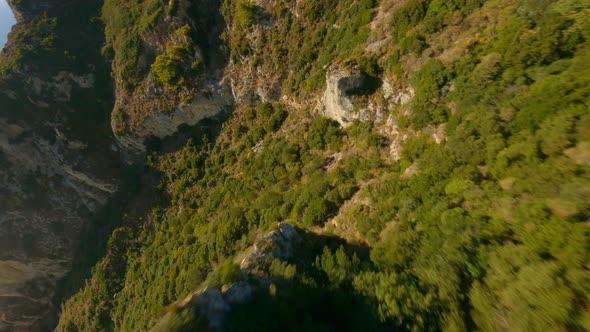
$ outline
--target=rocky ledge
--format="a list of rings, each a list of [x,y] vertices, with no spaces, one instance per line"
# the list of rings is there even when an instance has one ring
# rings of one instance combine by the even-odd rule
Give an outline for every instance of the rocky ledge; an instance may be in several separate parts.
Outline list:
[[[260,272],[270,256],[283,260],[288,260],[293,257],[294,247],[299,240],[299,236],[296,229],[289,224],[281,222],[276,229],[261,238],[250,248],[245,253],[245,257],[241,260],[240,267],[243,281],[221,286],[221,289],[209,287],[193,292],[184,299],[176,304],[170,312],[162,318],[152,331],[163,331],[163,326],[168,322],[174,319],[172,316],[181,311],[195,309],[201,315],[206,318],[209,329],[215,331],[223,330],[225,315],[231,311],[232,306],[247,303],[251,300],[258,285],[269,285],[272,281],[269,277]]]

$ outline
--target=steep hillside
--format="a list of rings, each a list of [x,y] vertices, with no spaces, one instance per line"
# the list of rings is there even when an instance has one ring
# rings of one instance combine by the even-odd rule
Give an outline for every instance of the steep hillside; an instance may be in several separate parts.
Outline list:
[[[90,248],[95,245],[93,240],[85,241],[87,230],[93,230],[93,239],[99,239],[95,226],[102,224],[95,217],[119,186],[121,167],[114,138],[108,125],[108,117],[112,108],[112,94],[107,68],[98,50],[103,41],[101,24],[90,19],[100,13],[99,1],[48,1],[23,0],[9,2],[19,21],[9,36],[7,44],[0,55],[0,330],[45,330],[55,326],[61,300],[60,284],[75,265],[81,265],[86,258],[74,263],[86,243]]]
[[[105,0],[102,11],[106,40],[103,54],[111,60],[116,97],[110,124],[126,152],[160,177],[159,200],[144,216],[133,209],[111,236],[106,251],[83,288],[62,305],[59,331],[301,330],[407,330],[411,331],[590,330],[588,231],[590,199],[590,0],[481,0],[309,0],[137,1]]]

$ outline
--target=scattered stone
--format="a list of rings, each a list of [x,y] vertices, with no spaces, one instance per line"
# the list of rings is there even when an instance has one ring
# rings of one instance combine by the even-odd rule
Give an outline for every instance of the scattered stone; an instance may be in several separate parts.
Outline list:
[[[252,146],[252,151],[257,155],[261,153],[264,148],[264,142],[262,139],[261,141],[257,143],[253,148]]]

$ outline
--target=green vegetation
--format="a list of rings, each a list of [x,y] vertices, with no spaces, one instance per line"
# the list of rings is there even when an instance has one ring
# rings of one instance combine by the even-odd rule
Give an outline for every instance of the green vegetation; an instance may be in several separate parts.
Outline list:
[[[137,1],[108,0],[104,2],[101,16],[104,26],[106,41],[101,53],[111,61],[112,76],[117,87],[117,98],[125,100],[124,106],[117,107],[113,114],[114,132],[119,135],[130,132],[148,116],[157,112],[164,112],[172,110],[179,104],[193,98],[198,90],[192,86],[200,78],[199,74],[203,72],[203,60],[196,32],[191,29],[190,21],[183,11],[178,12],[178,1],[151,0]],[[143,94],[146,87],[154,83],[159,86],[157,98],[145,98]]]
[[[218,286],[240,278],[239,272],[229,258],[250,245],[258,229],[267,231],[279,220],[289,220],[302,226],[307,224],[322,225],[331,214],[357,191],[353,178],[362,172],[369,172],[370,163],[366,162],[365,152],[352,152],[331,171],[324,169],[325,154],[334,152],[321,148],[308,148],[304,131],[299,139],[288,140],[265,130],[277,115],[284,116],[280,107],[262,103],[256,110],[246,109],[237,112],[234,119],[230,119],[214,145],[207,137],[197,145],[192,140],[178,152],[149,157],[151,165],[162,173],[162,189],[170,196],[171,208],[154,210],[135,244],[129,246],[127,269],[124,275],[119,275],[124,281],[123,286],[111,288],[117,292],[116,300],[109,301],[103,308],[114,308],[101,313],[112,320],[102,326],[113,326],[117,330],[134,330],[152,326],[164,312],[165,307],[203,284]],[[328,144],[347,149],[341,142],[343,134],[331,121],[321,118],[314,121],[306,136],[318,130],[323,137],[330,137]],[[86,288],[67,304],[64,310],[76,312],[79,308],[75,303],[94,295],[109,296],[96,286],[104,281],[97,281],[97,285],[89,283]],[[263,141],[263,150],[255,154],[251,148]],[[93,279],[112,278],[95,272]],[[112,261],[108,256],[97,267]],[[329,133],[338,129],[339,135]]]
[[[21,70],[24,62],[35,56],[42,56],[53,55],[56,51],[55,43],[56,35],[56,26],[57,22],[56,18],[45,15],[41,15],[25,26],[18,26],[12,33],[10,43],[19,47],[11,47],[8,45],[7,49],[11,49],[13,53],[3,54],[0,60],[0,75],[11,71],[17,71]]]
[[[253,50],[256,50],[257,65],[263,68],[270,68],[277,73],[284,73],[287,78],[283,82],[283,87],[291,93],[303,93],[315,90],[323,85],[327,66],[334,61],[352,60],[356,56],[360,56],[369,33],[368,25],[373,17],[376,4],[375,0],[315,1],[308,1],[301,3],[299,11],[304,14],[298,17],[288,10],[284,10],[284,5],[278,3],[269,14],[275,23],[272,28],[263,30],[263,38],[250,41],[247,37],[248,27],[252,25],[255,19],[255,8],[247,1],[239,0],[237,1],[225,1],[223,13],[228,22],[233,22],[241,28],[230,31],[226,39],[231,51],[231,56],[236,62],[242,57],[252,55]]]
[[[309,226],[322,225],[329,215],[330,209],[326,200],[322,198],[317,198],[309,203],[305,210],[304,215],[304,223]]]
[[[95,45],[102,43],[102,28],[94,17],[98,10],[98,4],[93,2],[82,6],[73,5],[71,12],[61,12],[58,16],[54,13],[41,12],[35,17],[30,20],[20,22],[14,26],[0,54],[0,75],[8,74],[25,75],[27,79],[25,83],[29,85],[31,76],[40,77],[52,77],[67,68],[71,72],[77,74],[87,73],[104,66]],[[73,30],[72,26],[79,26]],[[91,68],[90,63],[95,64]],[[28,4],[21,4],[22,7]]]
[[[141,47],[147,46],[142,39],[142,35],[149,30],[154,28],[161,20],[164,14],[169,16],[174,14],[177,3],[176,1],[153,0],[141,1],[132,1],[110,0],[104,2],[102,13],[102,19],[105,25],[105,30],[106,42],[102,53],[113,58],[112,68],[114,76],[125,81],[131,85],[137,84],[142,78],[144,68],[138,65],[137,61]]]
[[[239,26],[243,27],[247,27],[251,26],[254,22],[255,18],[255,12],[256,6],[245,0],[242,0],[237,3],[237,21]]]
[[[425,17],[426,13],[427,3],[430,1],[422,0],[410,0],[398,7],[392,15],[391,21],[391,25],[393,29],[393,35],[398,39],[404,37],[409,29],[414,27],[419,24],[421,20]]]
[[[440,99],[441,90],[448,81],[447,74],[442,63],[433,59],[429,59],[415,77],[416,95],[412,104],[412,109],[415,115],[412,122],[412,126],[419,129],[429,124],[439,124],[447,121],[448,113],[444,105],[440,105],[439,99]]]
[[[191,308],[181,309],[173,308],[170,312],[165,315],[163,319],[156,324],[151,330],[155,332],[184,332],[201,331],[207,329],[207,323],[206,318],[201,315],[198,311]]]
[[[161,176],[162,204],[155,208],[133,237],[122,236],[126,229],[113,233],[114,242],[84,289],[64,305],[61,327],[78,326],[129,331],[149,329],[165,314],[167,307],[203,285],[218,286],[246,278],[232,260],[282,220],[296,226],[303,239],[290,261],[268,257],[259,268],[271,278],[268,285],[258,285],[251,303],[235,306],[227,318],[229,330],[396,330],[405,331],[590,330],[589,252],[590,160],[587,150],[590,143],[590,2],[565,0],[551,1],[506,0],[408,1],[391,3],[391,45],[381,54],[364,54],[376,3],[372,1],[309,1],[300,5],[298,18],[284,8],[252,8],[248,2],[224,1],[223,14],[238,27],[227,32],[227,46],[237,67],[243,59],[255,59],[256,66],[267,66],[281,74],[285,94],[298,90],[297,96],[321,92],[327,64],[354,60],[368,76],[400,80],[396,83],[414,87],[416,95],[408,105],[400,136],[406,135],[399,160],[392,157],[391,141],[379,123],[356,123],[345,129],[332,120],[307,116],[310,108],[297,109],[284,102],[239,105],[218,136],[196,136],[180,149],[155,152],[147,158],[150,169]],[[182,79],[169,60],[177,50],[170,50],[152,65],[153,77],[173,87]],[[200,315],[188,309],[167,315],[163,324],[204,324]],[[263,36],[254,40],[246,37],[256,26],[257,15],[268,15],[277,23],[258,31]],[[431,129],[444,124],[444,138],[433,137]],[[401,119],[398,109],[392,109],[392,119]],[[93,318],[82,325],[77,317]],[[113,258],[114,253],[125,258],[125,263]]]
[[[317,118],[312,122],[310,130],[306,142],[308,147],[312,149],[318,148],[322,149],[330,145],[334,146],[338,144],[342,135],[339,125],[336,121],[325,118]]]
[[[204,283],[206,285],[212,287],[220,288],[224,285],[231,284],[240,280],[241,275],[241,271],[239,266],[230,260],[226,260],[218,265],[217,268],[210,273]]]
[[[151,67],[150,73],[154,76],[158,83],[163,84],[174,90],[176,90],[184,85],[186,81],[183,74],[185,72],[182,66],[183,62],[190,58],[189,44],[185,44],[181,46],[168,46],[166,54],[158,55]]]

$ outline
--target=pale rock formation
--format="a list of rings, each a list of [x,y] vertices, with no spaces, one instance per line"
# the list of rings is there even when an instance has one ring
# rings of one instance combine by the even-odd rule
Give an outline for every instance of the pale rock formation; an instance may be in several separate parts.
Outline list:
[[[63,134],[52,143],[34,133],[35,129],[12,123],[0,117],[0,188],[0,252],[0,317],[0,331],[5,324],[27,330],[55,310],[51,301],[56,285],[68,273],[82,234],[87,226],[88,215],[98,210],[117,189],[115,177],[94,174],[91,165],[81,165],[78,159],[67,155],[85,155],[84,143],[76,141],[69,142]],[[38,293],[32,298],[29,289],[33,289]]]
[[[394,161],[399,160],[405,143],[408,138],[424,134],[431,136],[436,144],[442,144],[446,138],[445,131],[445,124],[442,124],[436,127],[434,126],[428,126],[420,130],[416,131],[409,128],[402,129],[398,127],[396,119],[393,115],[390,115],[387,120],[384,126],[381,127],[381,132],[390,139],[390,155]]]
[[[389,137],[390,143],[390,155],[394,161],[401,159],[401,153],[405,142],[409,136],[407,131],[400,130],[397,124],[397,122],[394,116],[390,115],[388,118],[386,123],[382,130],[385,136]]]
[[[238,282],[230,285],[224,285],[221,290],[211,287],[207,287],[201,290],[192,293],[176,305],[181,310],[189,306],[193,306],[197,308],[198,312],[202,315],[207,318],[209,328],[212,330],[220,330],[223,328],[225,315],[230,311],[232,305],[242,304],[250,301],[253,295],[253,286],[246,282]]]
[[[207,288],[189,295],[183,302],[181,306],[191,305],[198,306],[199,312],[207,318],[210,328],[217,330],[222,327],[223,319],[225,315],[231,308],[229,304],[225,299],[222,292],[215,288],[211,288],[207,287]]]
[[[123,135],[118,138],[121,144],[126,148],[136,152],[144,152],[145,148],[144,141],[151,137],[164,138],[177,132],[179,125],[185,125],[194,126],[204,119],[213,117],[225,112],[230,111],[233,104],[233,98],[227,87],[223,83],[211,85],[207,92],[200,92],[189,104],[179,106],[172,113],[160,112],[146,118],[141,125],[131,133]]]
[[[365,81],[364,75],[359,71],[353,71],[340,69],[336,69],[328,73],[326,79],[327,86],[323,96],[320,101],[316,109],[321,114],[338,122],[344,127],[352,124],[352,121],[358,118],[359,114],[354,112],[354,106],[348,98],[349,92],[362,87]]]

